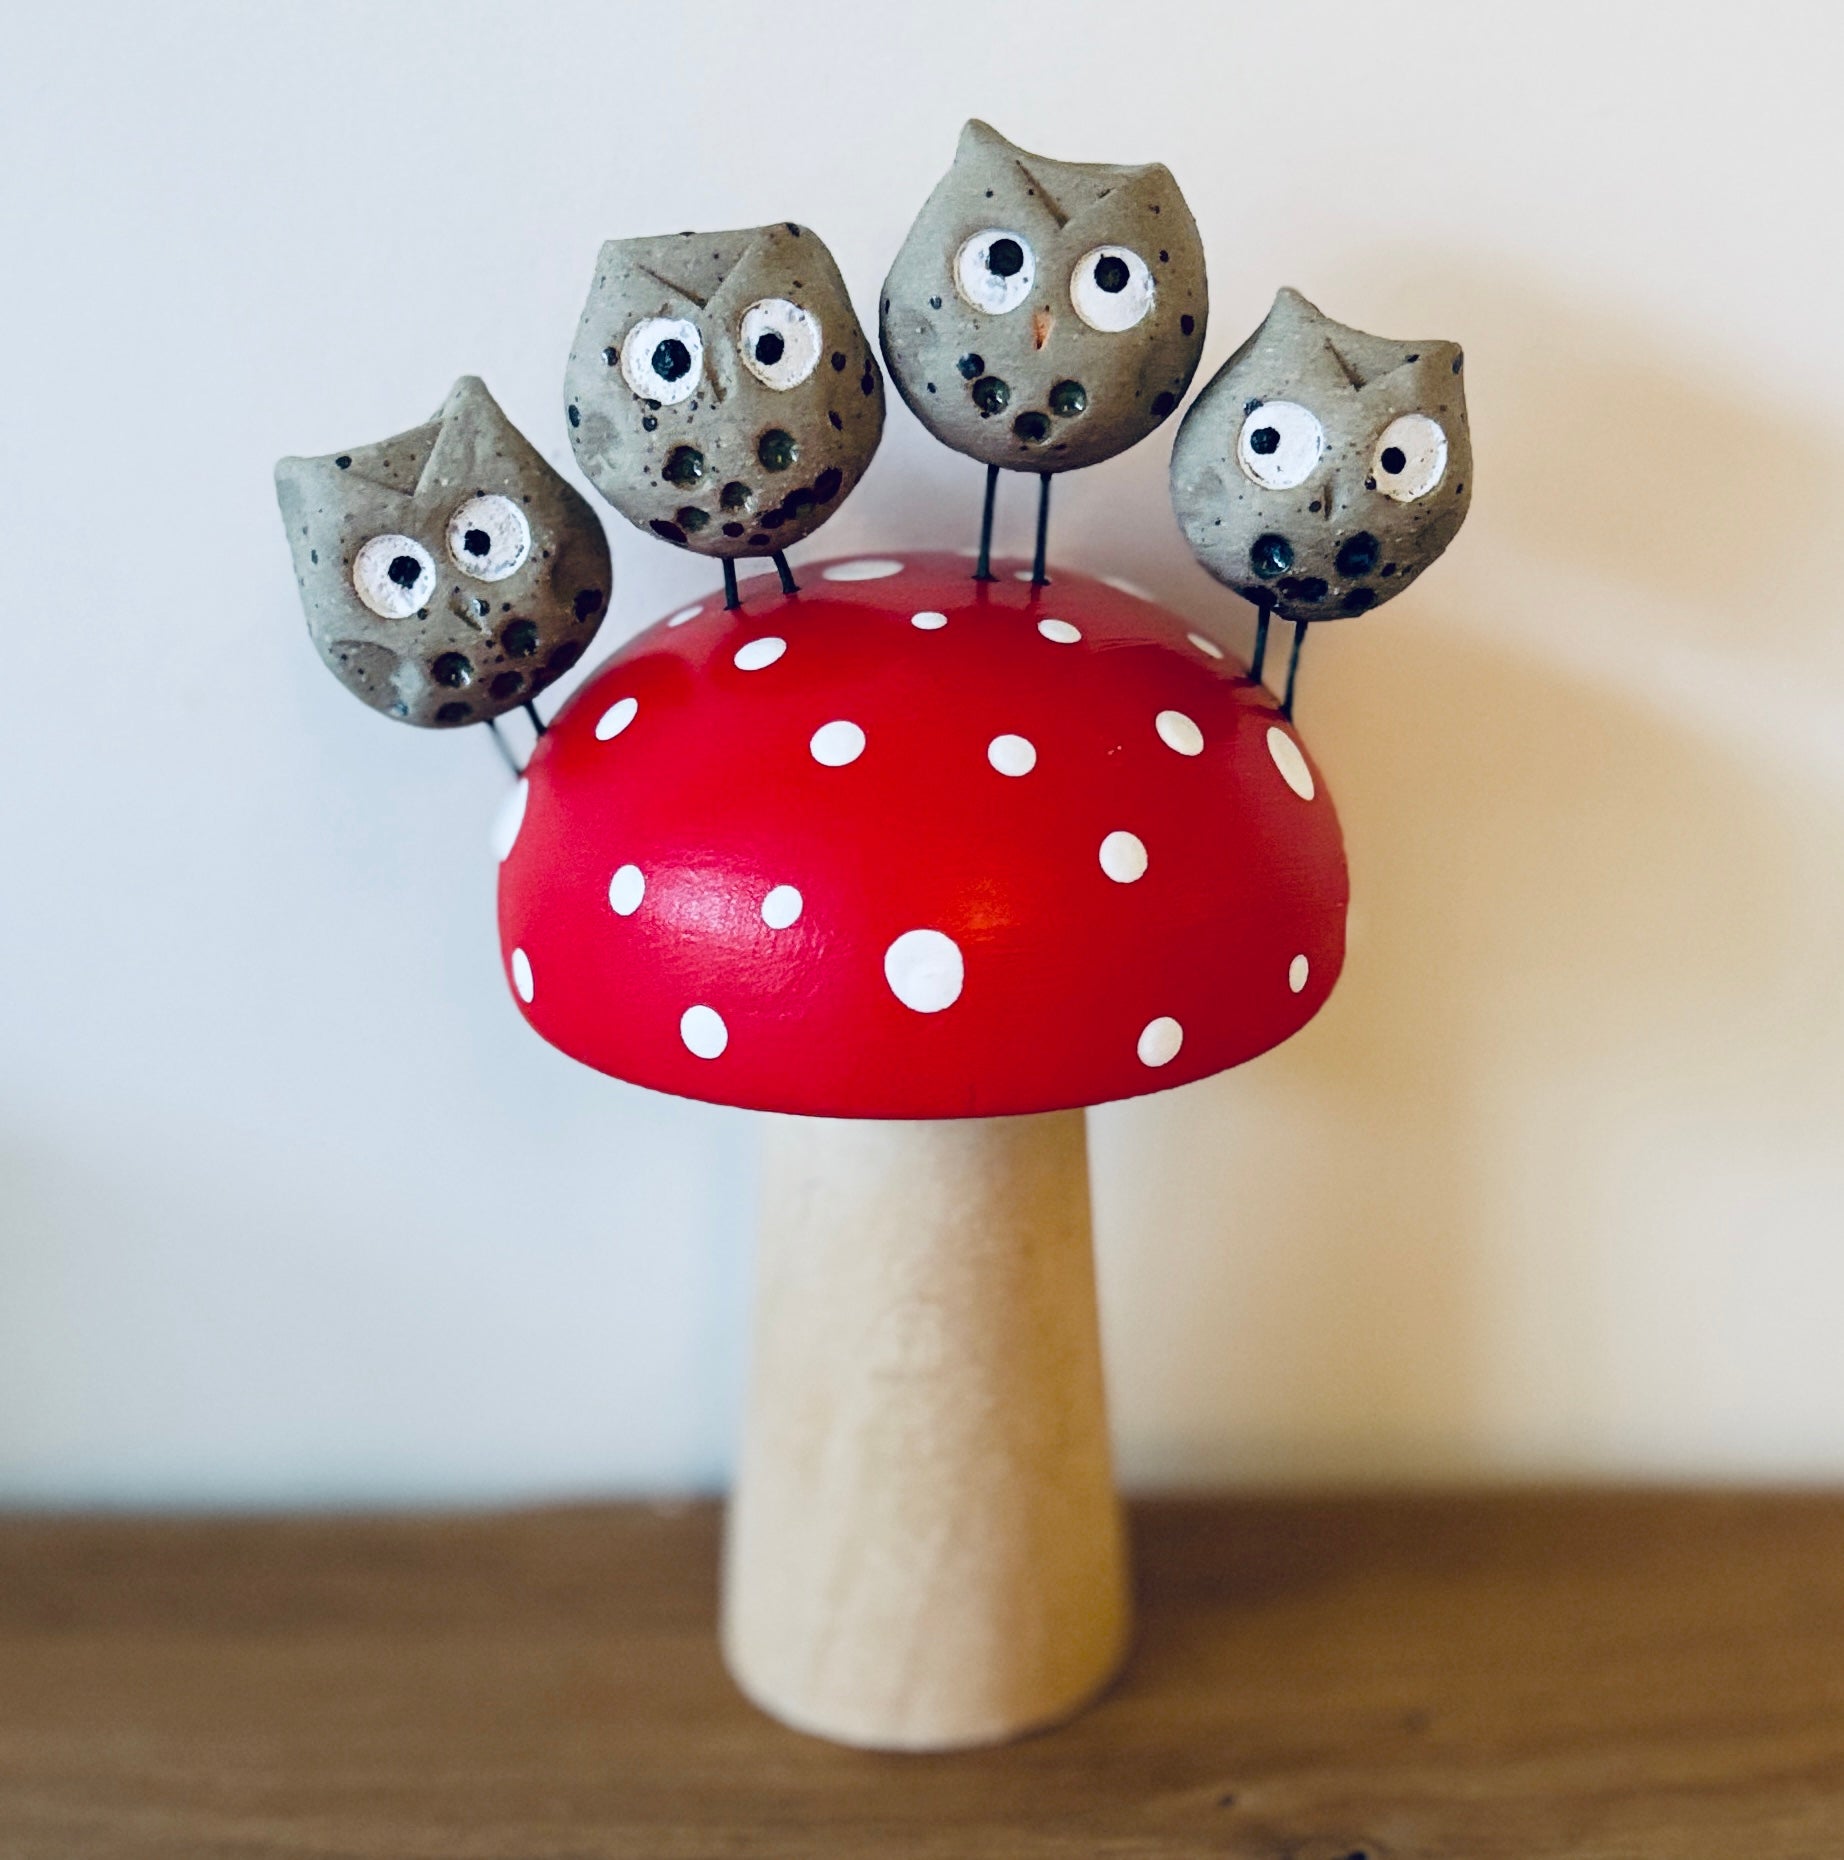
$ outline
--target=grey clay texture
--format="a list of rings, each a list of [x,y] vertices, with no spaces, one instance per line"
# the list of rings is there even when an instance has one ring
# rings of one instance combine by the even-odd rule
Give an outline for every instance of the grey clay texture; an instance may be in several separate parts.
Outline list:
[[[384,441],[317,458],[284,458],[276,467],[276,486],[311,638],[329,669],[364,702],[392,717],[421,726],[450,727],[492,718],[524,702],[579,660],[607,610],[611,583],[607,540],[592,509],[511,424],[478,378],[464,376],[430,422]]]
[[[1466,516],[1473,484],[1460,347],[1445,341],[1400,341],[1375,337],[1333,322],[1300,294],[1283,288],[1264,322],[1198,396],[1180,425],[1171,460],[1172,497],[1179,521],[1198,559],[1218,580],[1291,621],[1329,620],[1367,611],[1403,590],[1446,549]]]
[[[885,413],[882,375],[827,246],[810,230],[789,222],[746,230],[612,240],[603,245],[566,371],[566,412],[578,461],[593,484],[630,522],[682,548],[717,557],[760,556],[784,549],[814,532],[856,486],[877,450]]]
[[[883,287],[880,328],[883,351],[898,391],[930,432],[945,444],[986,464],[1039,473],[1074,469],[1110,458],[1145,437],[1173,411],[1189,385],[1202,353],[1208,312],[1203,244],[1183,196],[1167,168],[1054,161],[1027,153],[977,119],[964,126],[953,164],[916,219]]]

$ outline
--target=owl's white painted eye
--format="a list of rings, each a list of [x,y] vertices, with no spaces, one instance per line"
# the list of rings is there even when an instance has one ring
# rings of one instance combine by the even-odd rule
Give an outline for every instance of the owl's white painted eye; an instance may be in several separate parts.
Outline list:
[[[962,298],[978,310],[1002,315],[1018,307],[1030,295],[1035,279],[1035,255],[1028,241],[1019,233],[987,227],[965,241],[955,256],[954,273],[956,287]]]
[[[1281,490],[1297,487],[1312,473],[1325,449],[1326,439],[1321,423],[1307,407],[1291,401],[1262,402],[1246,414],[1237,439],[1237,460],[1245,476],[1262,488]]]
[[[450,517],[446,539],[452,560],[466,573],[477,580],[493,582],[505,579],[523,565],[532,549],[529,522],[520,507],[506,496],[485,493],[466,500]]]
[[[1375,488],[1396,502],[1413,502],[1433,490],[1444,476],[1448,455],[1447,437],[1439,423],[1424,414],[1414,413],[1395,418],[1379,437],[1371,468]]]
[[[674,405],[696,392],[702,373],[703,350],[702,337],[694,324],[682,319],[647,318],[632,328],[621,347],[621,373],[634,393],[643,399]]]
[[[785,299],[771,298],[752,303],[741,316],[740,343],[743,362],[754,376],[773,390],[784,391],[802,384],[813,372],[820,358],[822,339],[820,323],[808,311]]]
[[[1143,259],[1131,249],[1110,244],[1092,250],[1079,259],[1071,274],[1070,289],[1072,304],[1083,321],[1098,332],[1119,333],[1137,326],[1152,310],[1156,293],[1155,281]]]
[[[370,611],[384,619],[404,619],[424,607],[435,593],[436,567],[428,551],[415,539],[399,534],[386,534],[371,538],[358,550],[353,563],[352,577],[355,591]]]

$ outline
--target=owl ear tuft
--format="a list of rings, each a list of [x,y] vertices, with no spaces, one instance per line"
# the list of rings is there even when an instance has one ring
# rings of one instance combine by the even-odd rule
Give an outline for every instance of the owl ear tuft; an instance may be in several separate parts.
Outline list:
[[[548,470],[540,456],[504,412],[479,377],[459,377],[432,423],[434,437],[416,487],[419,497],[491,481],[498,482],[510,466],[517,470]]]
[[[1302,293],[1290,286],[1282,286],[1275,295],[1267,320],[1276,327],[1325,327],[1331,322],[1318,307]]]
[[[787,281],[793,274],[792,267],[799,266],[809,292],[829,287],[842,298],[850,295],[826,242],[810,229],[789,221],[774,221],[747,233],[727,236],[746,240],[703,307],[727,320],[746,303],[761,295],[778,295],[791,288]]]
[[[1256,338],[1292,349],[1303,356],[1310,352],[1324,357],[1353,389],[1362,390],[1372,383],[1405,367],[1435,373],[1457,373],[1454,362],[1461,352],[1457,343],[1434,340],[1420,341],[1383,337],[1334,321],[1292,287],[1282,287]]]
[[[431,420],[432,424],[444,424],[452,420],[471,415],[505,422],[505,416],[479,376],[465,375],[458,378]]]
[[[1016,157],[1024,152],[984,120],[973,117],[965,123],[959,137],[955,158],[956,162],[977,157],[995,155]]]
[[[648,281],[665,292],[656,306],[661,313],[684,314],[704,309],[762,228],[641,236],[606,240],[600,248],[590,304],[603,300],[631,308],[646,294]]]
[[[278,494],[286,483],[296,494],[311,495],[335,504],[350,502],[356,486],[385,491],[407,500],[413,496],[438,436],[438,424],[433,421],[381,441],[347,448],[321,457],[286,457],[275,466]]]
[[[289,455],[276,462],[273,475],[277,499],[292,549],[298,531],[312,507],[311,493],[324,461]]]
[[[1437,378],[1462,374],[1463,350],[1461,343],[1442,339],[1432,339],[1405,345],[1416,354],[1417,360],[1411,365],[1405,355],[1404,366],[1414,365],[1429,371]]]

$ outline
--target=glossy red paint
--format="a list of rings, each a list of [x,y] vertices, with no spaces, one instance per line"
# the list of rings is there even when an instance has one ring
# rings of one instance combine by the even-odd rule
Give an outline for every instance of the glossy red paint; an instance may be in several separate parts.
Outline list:
[[[960,556],[910,553],[878,579],[826,579],[850,563],[802,564],[800,594],[786,598],[758,578],[733,614],[715,597],[632,638],[576,693],[536,748],[499,885],[502,951],[524,1014],[544,1039],[595,1069],[666,1092],[744,1107],[836,1116],[928,1118],[1034,1112],[1111,1101],[1204,1078],[1280,1043],[1317,1013],[1341,971],[1349,883],[1332,801],[1269,694],[1189,622],[1146,600],[1068,570],[1034,590],[1005,565],[984,585]]]

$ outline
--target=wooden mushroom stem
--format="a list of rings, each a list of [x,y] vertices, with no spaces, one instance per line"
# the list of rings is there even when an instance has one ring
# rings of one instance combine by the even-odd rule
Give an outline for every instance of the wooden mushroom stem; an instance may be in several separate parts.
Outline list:
[[[844,1742],[876,1748],[934,1750],[996,1742],[1070,1715],[1107,1683],[1124,1655],[1129,1619],[1122,1529],[1111,1473],[1095,1293],[1083,1113],[919,1122],[776,1117],[767,1119],[754,1352],[741,1458],[727,1535],[723,1635],[729,1669],[752,1700],[788,1724]]]

